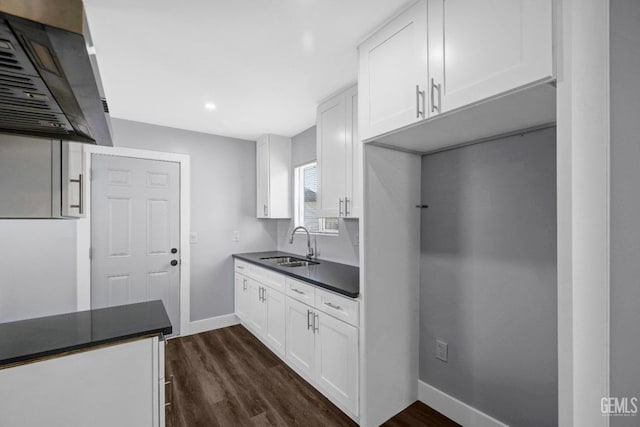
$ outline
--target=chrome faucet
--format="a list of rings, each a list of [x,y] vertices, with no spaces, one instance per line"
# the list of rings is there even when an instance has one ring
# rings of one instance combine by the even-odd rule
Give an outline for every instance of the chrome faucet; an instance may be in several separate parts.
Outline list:
[[[293,244],[293,241],[296,231],[300,229],[305,231],[307,234],[307,248],[308,246],[307,258],[311,259],[312,258],[314,257],[314,250],[311,246],[311,239],[309,230],[306,227],[302,226],[297,226],[299,227],[295,227],[293,231],[289,240],[289,244]]]

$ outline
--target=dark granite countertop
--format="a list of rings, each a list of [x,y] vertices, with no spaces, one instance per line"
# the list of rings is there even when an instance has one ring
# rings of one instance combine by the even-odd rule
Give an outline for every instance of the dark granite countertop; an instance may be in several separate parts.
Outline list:
[[[260,258],[277,257],[293,257],[301,259],[306,259],[304,256],[277,251],[235,254],[234,253],[233,257],[244,260],[289,276],[338,293],[354,298],[359,295],[359,267],[327,261],[320,259],[312,259],[311,261],[320,263],[312,266],[298,267],[281,267],[272,261],[264,260]]]
[[[76,350],[85,349],[100,345],[148,335],[160,334],[169,335],[172,331],[172,326],[161,300],[148,302],[43,317],[0,324],[0,367],[39,358]]]

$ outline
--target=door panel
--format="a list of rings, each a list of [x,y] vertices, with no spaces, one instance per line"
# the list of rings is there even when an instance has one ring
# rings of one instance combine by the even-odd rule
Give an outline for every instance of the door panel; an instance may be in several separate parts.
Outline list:
[[[319,313],[318,320],[318,332],[316,338],[316,381],[321,390],[345,406],[356,415],[358,414],[358,332],[356,328],[323,313]]]
[[[248,301],[247,308],[249,323],[259,337],[264,338],[266,334],[266,305],[262,302],[260,297],[262,285],[254,280],[248,278]]]
[[[269,136],[265,136],[257,141],[256,146],[257,179],[257,201],[256,206],[258,218],[269,218],[269,193],[270,185],[269,180],[270,176],[269,169]]]
[[[317,133],[318,149],[317,156],[319,181],[318,190],[318,198],[319,202],[318,213],[319,217],[340,217],[339,200],[345,198],[346,154],[347,136],[345,130],[345,99],[343,93],[323,104],[318,110],[317,119]]]
[[[452,110],[552,76],[553,72],[552,37],[552,5],[550,0],[491,0],[480,2],[465,0],[429,0],[429,38],[430,72],[436,84],[440,84],[442,112]]]
[[[91,242],[92,248],[92,292],[92,308],[97,308],[153,300],[162,300],[173,327],[174,334],[179,334],[180,328],[179,253],[172,254],[170,249],[179,248],[179,163],[94,154],[92,158]],[[172,260],[179,261],[175,267],[170,264]]]
[[[360,112],[361,139],[367,139],[408,125],[424,118],[418,114],[418,110],[423,111],[422,98],[417,92],[416,85],[422,91],[426,90],[427,76],[427,11],[425,2],[419,2],[393,20],[359,47],[360,68],[359,75],[359,93],[364,107]]]
[[[247,305],[248,301],[248,289],[247,278],[239,274],[235,274],[235,311],[237,316],[244,322],[248,321]]]
[[[310,318],[309,314],[310,308],[303,304],[287,296],[286,301],[286,359],[301,373],[310,379],[314,379],[315,369],[315,351],[314,347],[315,339],[314,331],[309,325]]]
[[[274,352],[284,357],[285,353],[285,296],[278,292],[268,288],[265,288],[265,295],[266,299],[265,303],[266,307],[266,340]]]

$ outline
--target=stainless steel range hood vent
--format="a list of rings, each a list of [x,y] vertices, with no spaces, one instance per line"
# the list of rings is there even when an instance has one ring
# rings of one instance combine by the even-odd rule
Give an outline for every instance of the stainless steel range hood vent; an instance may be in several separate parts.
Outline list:
[[[112,146],[108,110],[102,89],[95,59],[89,56],[86,43],[90,40],[81,1],[77,0],[0,0],[0,132],[63,139]]]

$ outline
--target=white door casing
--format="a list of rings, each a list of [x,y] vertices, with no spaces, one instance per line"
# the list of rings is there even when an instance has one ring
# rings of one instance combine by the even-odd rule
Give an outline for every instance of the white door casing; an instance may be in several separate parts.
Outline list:
[[[176,335],[180,330],[180,250],[179,163],[94,154],[92,160],[92,222],[91,226],[92,254],[92,307],[96,308],[159,299],[163,301]]]

